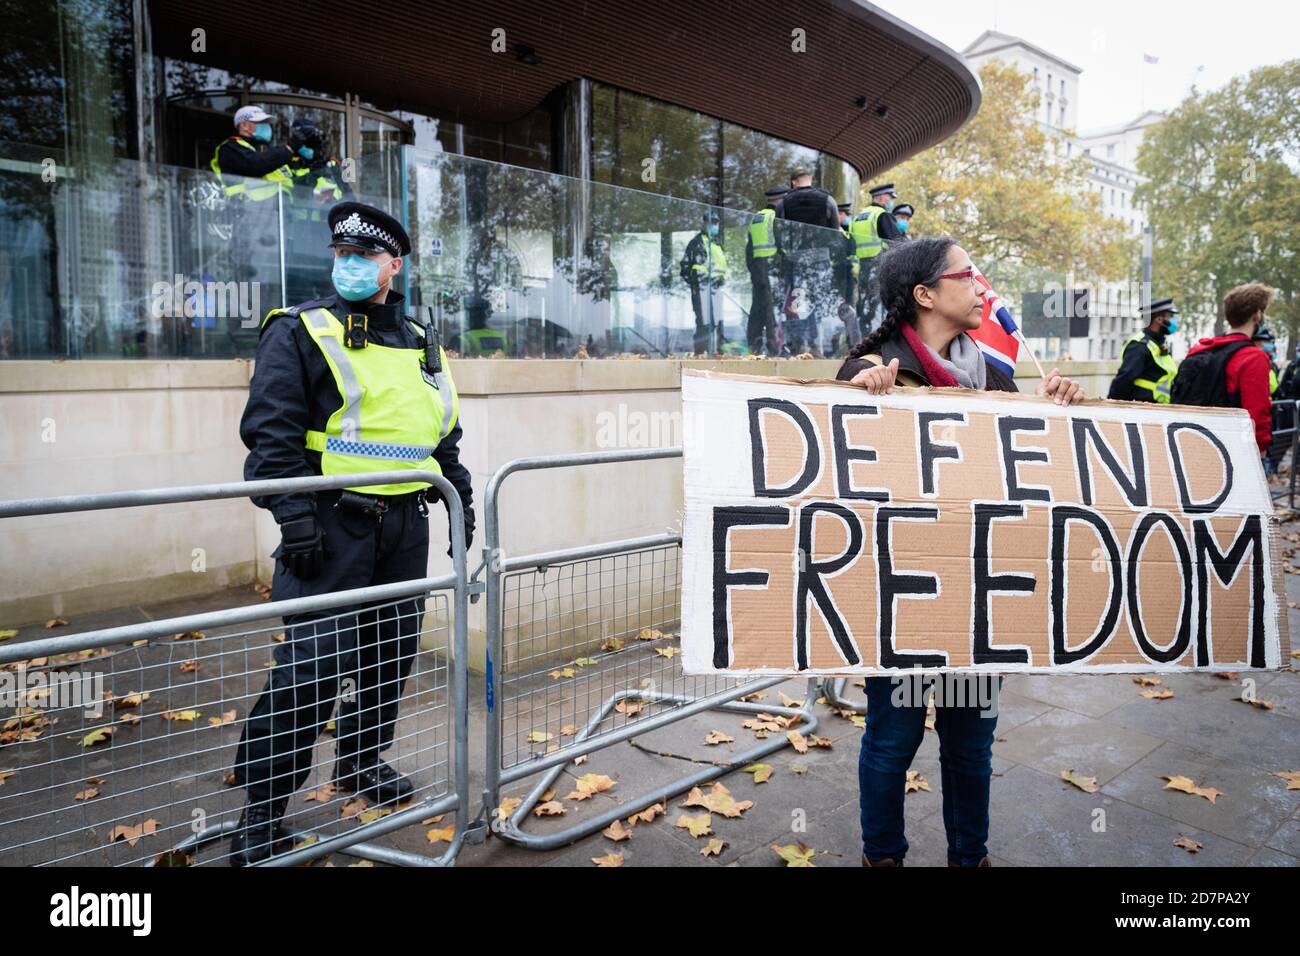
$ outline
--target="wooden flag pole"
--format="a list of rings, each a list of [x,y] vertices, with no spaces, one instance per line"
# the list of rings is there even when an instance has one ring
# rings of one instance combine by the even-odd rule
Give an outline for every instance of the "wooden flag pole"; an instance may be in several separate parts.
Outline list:
[[[1046,382],[1046,375],[1040,362],[1021,330],[1017,326],[1015,336],[1025,348],[1031,357],[1041,378]]]

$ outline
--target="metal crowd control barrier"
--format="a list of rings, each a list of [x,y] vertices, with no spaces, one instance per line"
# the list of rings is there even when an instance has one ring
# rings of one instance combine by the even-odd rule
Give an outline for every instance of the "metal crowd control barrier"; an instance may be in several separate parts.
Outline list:
[[[1300,440],[1300,403],[1295,400],[1273,401],[1272,412],[1272,440],[1267,457],[1280,467],[1289,450],[1290,454],[1290,473],[1286,488],[1289,509],[1295,510],[1296,476],[1296,453]],[[1279,488],[1274,498],[1280,498],[1284,492]]]
[[[226,859],[225,852],[212,853],[236,828],[245,793],[234,784],[235,745],[254,699],[277,661],[269,655],[287,639],[271,618],[336,611],[310,621],[310,637],[334,638],[339,678],[356,678],[356,697],[340,694],[334,737],[341,740],[340,725],[355,719],[359,734],[390,726],[393,742],[385,757],[416,786],[412,801],[397,808],[373,807],[334,786],[332,755],[312,764],[307,784],[295,794],[283,819],[294,847],[269,859],[265,865],[293,866],[336,851],[363,859],[401,865],[452,865],[473,825],[469,810],[465,540],[461,501],[450,482],[430,470],[350,476],[310,477],[0,502],[0,519],[362,486],[413,480],[427,481],[449,502],[453,574],[0,645],[0,684],[16,694],[6,719],[0,719],[0,862],[13,865],[92,864],[200,865]],[[443,854],[432,857],[363,842],[449,811],[456,814]],[[401,657],[411,661],[394,719],[385,712],[367,724],[364,714],[380,713],[377,690],[383,681],[401,681],[391,669]],[[441,638],[436,647],[415,646],[412,621],[430,599],[418,639]],[[401,650],[384,657],[384,633],[405,635]],[[337,694],[322,690],[320,704],[328,715]],[[309,660],[314,673],[326,653]]]
[[[485,784],[480,820],[507,841],[533,850],[555,849],[609,826],[614,821],[753,762],[789,744],[783,734],[725,760],[714,761],[673,782],[626,799],[607,810],[557,832],[541,835],[523,832],[522,823],[572,760],[708,710],[799,717],[798,730],[807,734],[817,730],[815,681],[809,681],[804,701],[799,707],[767,705],[738,699],[785,682],[781,677],[746,682],[736,679],[684,676],[669,631],[680,622],[680,534],[666,533],[516,557],[501,554],[498,498],[505,479],[516,472],[681,457],[680,447],[522,458],[501,466],[488,483],[484,504],[487,641]],[[502,786],[542,772],[542,777],[507,818],[498,818]]]

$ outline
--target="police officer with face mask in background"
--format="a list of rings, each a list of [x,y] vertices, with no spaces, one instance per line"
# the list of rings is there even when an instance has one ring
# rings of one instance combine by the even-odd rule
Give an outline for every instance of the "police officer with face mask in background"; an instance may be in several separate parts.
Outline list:
[[[1173,357],[1167,338],[1178,330],[1178,313],[1172,298],[1155,299],[1141,310],[1149,317],[1148,327],[1126,340],[1121,355],[1121,365],[1111,384],[1107,397],[1114,400],[1124,400],[1163,404],[1170,402],[1173,383],[1179,364]]]
[[[867,335],[874,329],[880,304],[876,275],[879,257],[887,247],[888,242],[899,240],[903,237],[892,214],[896,196],[894,184],[888,183],[870,187],[871,204],[854,218],[850,226],[858,262],[858,314],[862,335]]]
[[[231,280],[256,284],[261,301],[281,301],[280,279],[281,251],[285,249],[285,221],[282,216],[291,204],[296,170],[301,168],[305,143],[301,129],[291,131],[288,145],[273,145],[273,128],[275,117],[254,105],[237,109],[233,118],[236,132],[217,145],[209,164],[226,196],[229,236],[225,251]]]
[[[235,112],[234,121],[237,132],[220,143],[214,151],[210,166],[221,182],[227,197],[257,202],[274,199],[280,194],[288,195],[294,183],[293,166],[300,164],[306,140],[301,129],[296,127],[291,131],[289,145],[272,145],[272,124],[275,118],[257,106],[245,106]],[[249,183],[244,179],[263,179],[263,183]]]
[[[914,213],[914,207],[909,203],[901,203],[894,206],[891,214],[894,219],[897,229],[900,234],[900,238],[894,241],[906,240],[909,236],[910,223]]]
[[[403,297],[392,286],[411,248],[402,224],[377,208],[349,201],[335,205],[329,215],[335,294],[268,314],[264,322],[240,433],[248,449],[245,480],[416,470],[440,471],[457,490],[464,509],[466,548],[471,544],[474,523],[469,471],[459,462],[458,397],[436,331],[407,314]],[[287,640],[278,644],[264,691],[246,719],[236,757],[235,780],[247,793],[247,804],[231,843],[232,865],[256,864],[278,850],[288,835],[280,823],[288,800],[310,775],[314,744],[338,705],[333,782],[343,791],[360,792],[374,804],[401,803],[414,795],[413,785],[380,757],[392,743],[402,691],[419,644],[424,601],[414,598],[377,607],[365,606],[286,616]],[[428,575],[427,482],[410,481],[344,490],[254,497],[254,503],[271,511],[282,533],[271,595],[275,601],[422,578]]]

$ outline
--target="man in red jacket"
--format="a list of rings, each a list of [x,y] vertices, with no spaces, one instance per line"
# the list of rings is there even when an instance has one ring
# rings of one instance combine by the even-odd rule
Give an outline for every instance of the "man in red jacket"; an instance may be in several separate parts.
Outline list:
[[[1269,380],[1270,362],[1265,352],[1251,341],[1254,333],[1265,322],[1265,314],[1273,299],[1274,291],[1263,283],[1253,282],[1232,289],[1224,299],[1225,316],[1231,330],[1228,334],[1212,338],[1203,338],[1187,354],[1188,371],[1212,357],[1207,355],[1199,363],[1193,360],[1199,355],[1213,351],[1218,358],[1225,358],[1221,382],[1205,383],[1201,392],[1206,395],[1217,393],[1220,399],[1194,402],[1198,404],[1242,407],[1248,411],[1254,423],[1256,441],[1262,453],[1266,453],[1271,443],[1271,401]],[[1173,401],[1180,401],[1176,393]]]

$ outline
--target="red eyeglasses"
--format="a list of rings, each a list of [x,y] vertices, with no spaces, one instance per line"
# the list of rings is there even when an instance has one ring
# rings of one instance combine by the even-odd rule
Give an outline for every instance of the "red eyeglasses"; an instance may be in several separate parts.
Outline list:
[[[973,280],[975,274],[973,270],[969,270],[961,272],[941,275],[939,279],[948,279],[974,281]]]

